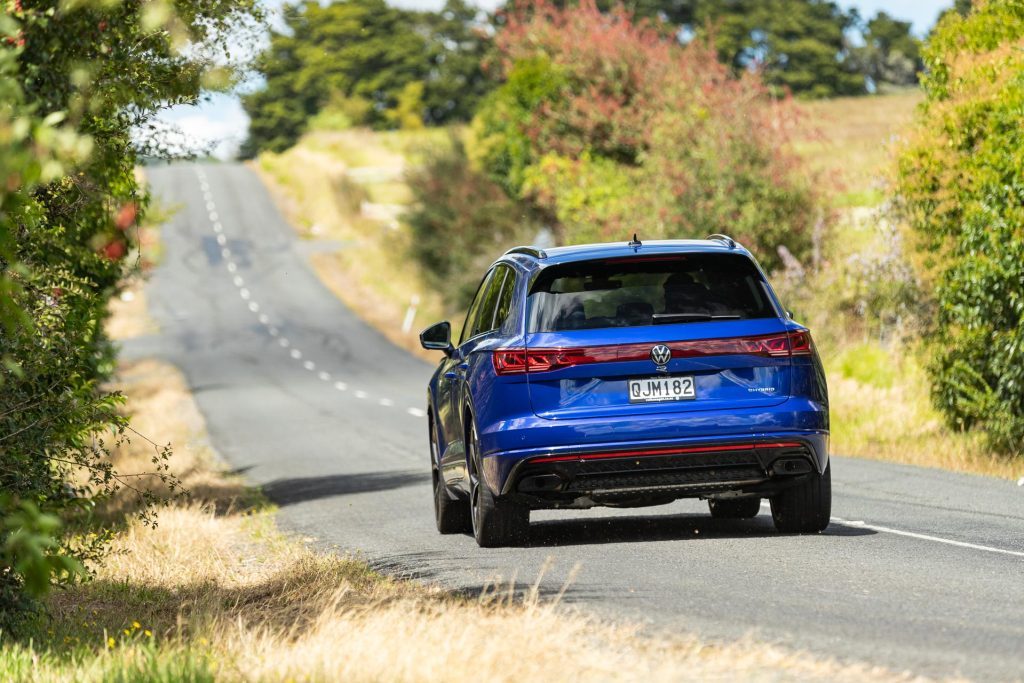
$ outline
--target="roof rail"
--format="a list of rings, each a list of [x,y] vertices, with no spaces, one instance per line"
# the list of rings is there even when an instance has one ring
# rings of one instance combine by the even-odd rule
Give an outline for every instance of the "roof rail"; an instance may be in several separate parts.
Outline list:
[[[508,250],[505,254],[507,255],[516,254],[522,254],[534,257],[540,259],[546,259],[547,255],[544,250],[533,246],[518,246]]]
[[[708,236],[704,239],[711,241],[719,241],[725,244],[729,249],[733,249],[737,247],[736,241],[732,238],[726,235],[716,233]]]

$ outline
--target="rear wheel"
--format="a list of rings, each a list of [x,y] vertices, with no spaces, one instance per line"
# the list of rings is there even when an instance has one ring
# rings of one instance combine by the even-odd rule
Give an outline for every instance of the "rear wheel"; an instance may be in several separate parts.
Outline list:
[[[441,475],[439,465],[439,451],[436,440],[436,433],[432,418],[431,417],[429,437],[431,453],[431,458],[435,520],[438,531],[443,534],[467,533],[471,528],[470,507],[467,501],[457,498],[453,499],[448,490]]]
[[[524,543],[528,537],[529,517],[529,508],[523,505],[497,499],[483,480],[481,476],[479,445],[475,426],[471,420],[467,438],[468,464],[470,483],[470,512],[473,534],[480,547],[500,547]]]
[[[770,498],[773,520],[777,530],[786,533],[817,533],[828,527],[831,510],[831,480],[829,463],[822,474],[814,473],[803,482],[785,490]]]
[[[759,513],[761,499],[758,497],[749,497],[745,498],[721,499],[708,499],[710,513],[713,518],[722,519],[745,519],[754,517]]]

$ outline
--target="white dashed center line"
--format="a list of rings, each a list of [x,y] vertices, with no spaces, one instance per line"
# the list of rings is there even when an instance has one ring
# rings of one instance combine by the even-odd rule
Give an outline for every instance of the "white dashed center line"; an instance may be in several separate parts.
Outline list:
[[[239,268],[227,243],[228,239],[216,208],[216,204],[205,173],[201,168],[197,168],[196,173],[216,242],[221,248],[221,255],[226,265],[226,269],[232,276],[232,282],[239,291],[240,298],[247,303],[247,307],[251,312],[259,314],[257,319],[271,337],[278,338],[278,344],[285,349],[291,347],[291,342],[285,337],[279,337],[280,329],[272,324],[269,316],[265,313],[261,313],[261,307],[253,298],[252,292],[246,288],[244,279],[238,274]],[[409,415],[419,418],[425,417],[425,411],[415,407],[409,407],[404,411]],[[396,404],[391,398],[379,397],[375,403],[381,407],[392,407]],[[332,382],[332,375],[326,371],[321,371],[316,376],[321,382]],[[342,393],[348,390],[348,385],[342,381],[333,381],[333,387]],[[301,360],[304,354],[297,348],[291,348],[289,354],[294,360]],[[371,395],[363,390],[353,390],[353,396],[358,399],[368,399]],[[305,360],[302,367],[311,372],[316,371],[316,364],[311,360]]]

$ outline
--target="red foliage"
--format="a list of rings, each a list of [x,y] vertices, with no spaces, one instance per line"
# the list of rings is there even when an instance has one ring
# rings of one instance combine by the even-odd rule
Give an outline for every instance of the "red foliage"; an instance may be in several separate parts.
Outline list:
[[[544,0],[522,3],[505,16],[506,26],[496,37],[500,70],[506,75],[519,63],[542,56],[551,62],[553,77],[565,84],[556,96],[529,110],[522,128],[536,150],[576,160],[586,153],[645,170],[645,186],[663,202],[653,206],[647,197],[626,212],[635,217],[637,211],[665,217],[667,236],[725,228],[745,215],[748,229],[753,229],[749,206],[774,193],[770,185],[786,192],[800,192],[799,161],[788,144],[798,120],[790,99],[774,99],[755,72],[735,78],[717,58],[713,44],[702,39],[681,45],[673,28],[660,22],[636,21],[620,5],[603,14],[591,0],[561,9]],[[790,211],[784,231],[803,233],[811,219],[807,201],[797,209],[783,208],[780,201],[778,211]],[[774,209],[765,209],[763,220],[772,219]],[[555,198],[536,197],[543,206]],[[624,217],[606,217],[616,224]]]
[[[754,99],[767,100],[767,91],[754,74],[737,80],[730,76],[728,68],[718,61],[713,46],[703,40],[680,46],[671,27],[663,23],[644,20],[634,22],[629,12],[618,5],[606,14],[598,10],[594,0],[581,0],[578,7],[559,9],[545,0],[522,4],[506,15],[506,26],[496,37],[502,71],[507,72],[516,61],[544,53],[569,80],[569,87],[562,100],[540,107],[527,133],[541,146],[572,157],[585,147],[628,158],[650,145],[661,114],[682,108],[704,107],[718,115],[732,111],[743,116],[753,112],[743,101]],[[772,129],[771,121],[745,121],[743,128]],[[770,107],[760,107],[758,113],[771,116]]]
[[[126,246],[121,240],[113,240],[107,243],[101,250],[101,252],[109,261],[118,261],[126,254]]]
[[[137,214],[137,205],[133,202],[128,202],[120,208],[115,218],[115,225],[119,231],[125,231],[134,225]]]

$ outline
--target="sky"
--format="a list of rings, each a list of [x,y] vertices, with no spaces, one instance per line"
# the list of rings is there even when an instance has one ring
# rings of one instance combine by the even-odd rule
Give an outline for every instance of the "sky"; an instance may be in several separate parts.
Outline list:
[[[212,149],[214,155],[223,158],[232,156],[246,136],[248,127],[248,119],[236,95],[216,94],[196,106],[177,106],[164,113],[159,119],[178,127],[186,139],[193,141],[196,149]],[[848,8],[856,8],[864,18],[872,17],[879,11],[884,11],[897,19],[912,21],[912,31],[922,38],[933,24],[941,12],[952,5],[952,0],[855,0],[844,2],[840,0],[839,4]],[[411,9],[439,9],[444,0],[391,0],[391,4]],[[501,0],[477,0],[476,4],[485,9],[493,9]],[[280,7],[282,0],[264,0],[270,8]]]

